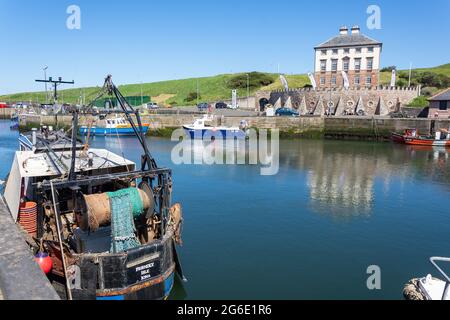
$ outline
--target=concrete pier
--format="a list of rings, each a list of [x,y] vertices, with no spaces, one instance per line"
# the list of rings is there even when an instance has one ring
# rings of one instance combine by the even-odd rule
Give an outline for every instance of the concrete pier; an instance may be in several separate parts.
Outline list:
[[[59,300],[59,297],[45,275],[41,270],[35,261],[33,256],[20,231],[8,211],[3,199],[0,196],[0,299],[11,300]]]

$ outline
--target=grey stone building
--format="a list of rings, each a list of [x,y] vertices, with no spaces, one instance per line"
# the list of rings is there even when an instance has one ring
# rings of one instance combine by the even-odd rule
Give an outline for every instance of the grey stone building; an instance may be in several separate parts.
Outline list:
[[[450,117],[449,108],[450,110],[450,88],[447,88],[447,89],[435,95],[429,99],[427,100],[430,102],[429,111],[429,117],[432,118],[444,118],[446,119]]]

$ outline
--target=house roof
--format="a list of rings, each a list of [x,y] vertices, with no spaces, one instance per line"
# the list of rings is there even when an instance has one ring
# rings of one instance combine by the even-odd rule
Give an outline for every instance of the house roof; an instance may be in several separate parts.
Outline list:
[[[450,88],[448,88],[443,91],[435,95],[428,99],[430,101],[449,101],[450,99]]]
[[[342,34],[332,38],[329,40],[315,47],[315,49],[338,47],[356,46],[363,45],[382,45],[382,43],[366,36],[360,33],[356,34],[348,34],[342,35]]]

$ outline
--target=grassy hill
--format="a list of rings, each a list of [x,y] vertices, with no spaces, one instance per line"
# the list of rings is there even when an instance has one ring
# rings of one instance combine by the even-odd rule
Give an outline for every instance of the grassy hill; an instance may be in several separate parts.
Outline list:
[[[198,99],[192,99],[189,101],[188,97],[193,95],[197,90],[197,83],[200,95],[199,101],[210,101],[231,99],[231,89],[237,83],[239,96],[246,96],[247,92],[246,85],[246,73],[240,73],[238,74],[225,74],[209,77],[165,81],[142,84],[142,91],[143,95],[151,96],[152,100],[160,104],[176,106],[194,105]],[[255,91],[262,90],[270,90],[283,89],[283,86],[277,74],[269,73],[251,73],[251,81],[250,94],[252,95]],[[88,88],[82,88],[68,89],[59,91],[60,97],[60,101],[67,103],[78,103],[81,93],[84,92],[87,102],[91,101],[99,91],[101,87],[90,87]],[[434,76],[443,78],[450,77],[450,63],[444,65],[431,68],[422,68],[413,70],[413,84],[420,83],[421,79],[420,76],[426,73],[430,73]],[[27,92],[8,95],[0,96],[0,101],[11,102],[24,101],[45,102],[45,92]],[[306,74],[301,74],[297,75],[286,75],[290,88],[299,88],[309,84],[309,80]],[[141,96],[141,84],[129,84],[118,87],[125,96]],[[380,72],[380,82],[384,85],[388,85],[390,81],[391,71]],[[399,70],[398,74],[402,82],[405,82],[405,77],[409,70]],[[431,87],[430,93],[439,89]]]

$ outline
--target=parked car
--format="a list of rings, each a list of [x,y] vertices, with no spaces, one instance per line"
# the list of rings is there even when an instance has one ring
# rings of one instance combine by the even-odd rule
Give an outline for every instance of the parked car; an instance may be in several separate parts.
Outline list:
[[[277,109],[275,113],[276,116],[299,116],[299,113],[296,111],[292,109],[284,107]]]
[[[147,103],[147,108],[150,109],[159,109],[159,105],[158,107],[157,103],[153,102],[149,102],[151,103]]]
[[[236,106],[231,105],[233,104],[228,104],[227,107],[229,109],[238,109],[239,107],[239,106],[237,103]]]
[[[227,108],[227,104],[223,102],[219,102],[215,104],[215,108],[218,109],[225,109]]]
[[[200,111],[203,110],[207,110],[208,108],[208,103],[199,103],[197,106],[197,107]]]

